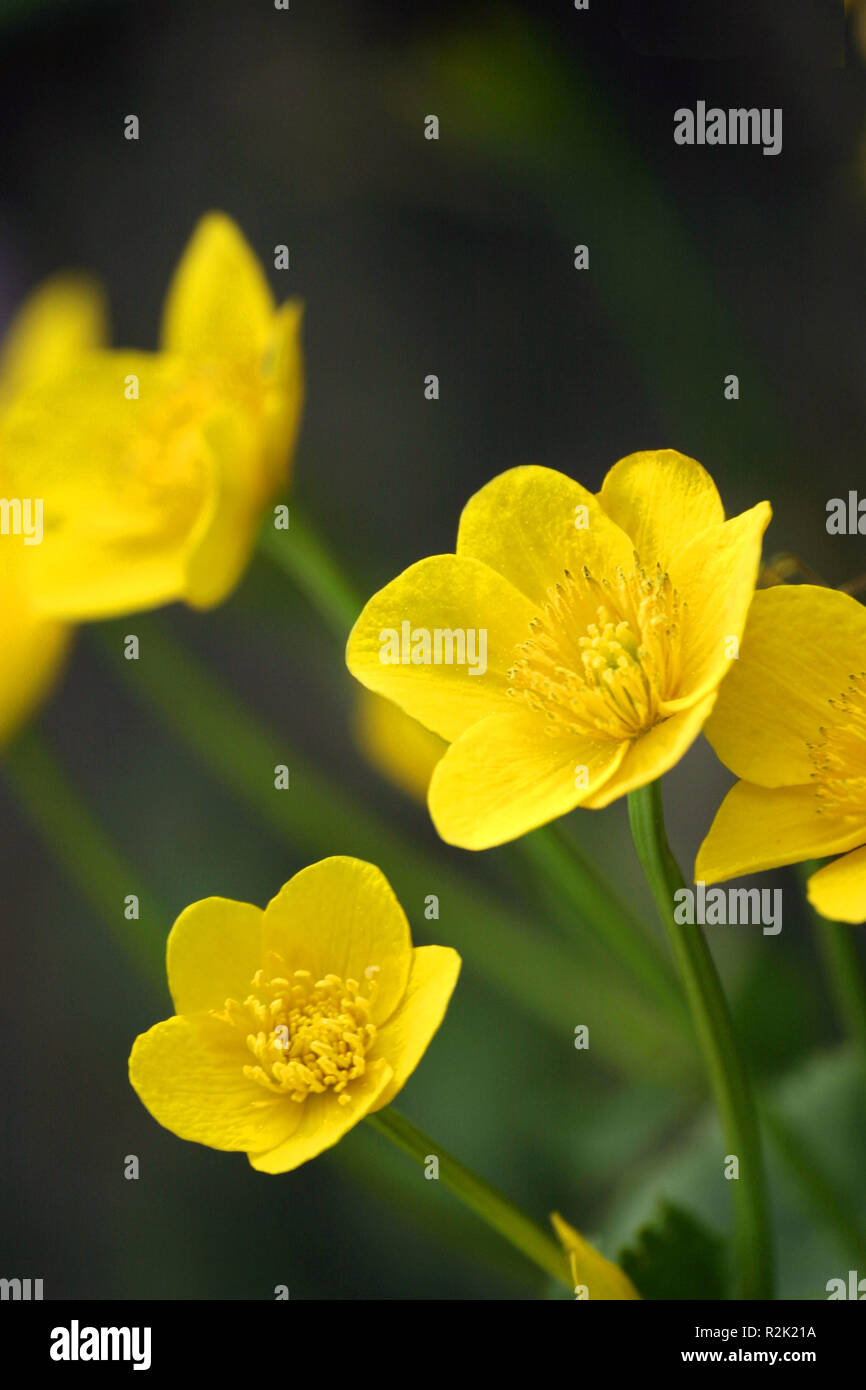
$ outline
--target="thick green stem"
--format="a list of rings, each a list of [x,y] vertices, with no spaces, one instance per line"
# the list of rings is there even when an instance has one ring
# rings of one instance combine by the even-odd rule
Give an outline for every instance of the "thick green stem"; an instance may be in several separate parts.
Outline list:
[[[734,1182],[737,1264],[741,1299],[772,1298],[773,1274],[772,1242],[759,1122],[751,1082],[736,1040],[731,1017],[715,965],[699,926],[677,922],[675,914],[675,894],[686,886],[669,847],[664,822],[660,780],[629,794],[629,815],[636,849],[659,909],[685,989],[721,1122],[728,1153],[738,1159],[738,1177]]]
[[[438,1159],[438,1179],[464,1204],[548,1275],[571,1287],[571,1280],[567,1257],[554,1239],[510,1201],[444,1150],[402,1115],[389,1107],[367,1118],[368,1123],[423,1167],[432,1156]]]

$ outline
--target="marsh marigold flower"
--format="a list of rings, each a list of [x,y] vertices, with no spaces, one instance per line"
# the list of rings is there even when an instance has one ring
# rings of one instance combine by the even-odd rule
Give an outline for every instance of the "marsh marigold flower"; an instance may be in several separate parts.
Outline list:
[[[656,778],[677,762],[699,733],[736,652],[756,580],[762,535],[771,515],[767,502],[727,521],[715,484],[700,464],[670,450],[632,454],[611,468],[597,497],[557,471],[533,466],[516,468],[494,479],[470,500],[461,517],[455,554],[433,556],[410,567],[368,602],[349,638],[346,662],[365,686],[391,699],[451,745],[433,772],[427,802],[441,838],[468,849],[482,849],[514,838],[579,806],[598,808]]]
[[[16,495],[44,497],[45,538],[27,557],[27,586],[36,607],[45,614],[78,620],[131,612],[180,599],[200,608],[218,603],[231,591],[247,563],[265,504],[285,482],[298,423],[303,391],[299,341],[300,307],[294,302],[277,309],[258,261],[230,218],[211,213],[200,222],[175,274],[167,298],[160,351],[105,350],[81,353],[67,370],[26,386],[0,420],[0,450],[8,485]]]
[[[727,795],[698,854],[695,877],[710,883],[813,858],[843,855],[810,877],[807,895],[817,910],[826,917],[854,923],[866,918],[866,608],[845,593],[810,585],[759,590],[749,615],[739,660],[725,683],[705,733],[720,759],[741,779]]]
[[[42,492],[18,494],[12,484],[8,458],[0,448],[0,743],[8,739],[46,694],[55,679],[70,642],[71,628],[40,613],[32,602],[26,584],[28,554],[43,542],[44,518]],[[104,299],[98,287],[83,277],[63,276],[48,281],[27,298],[9,328],[0,355],[0,436],[6,416],[22,393],[64,371],[82,354],[101,346],[107,332]]]
[[[157,1121],[178,1136],[219,1149],[246,1152],[252,1167],[272,1174],[292,1170],[335,1143],[363,1117],[389,1104],[415,1069],[442,1020],[458,976],[461,960],[453,949],[435,946],[413,948],[407,919],[385,877],[376,866],[351,858],[334,856],[297,873],[266,908],[210,897],[185,909],[171,930],[167,949],[168,980],[177,1014],[137,1038],[130,1057],[130,1079],[140,1098]]]
[[[621,1268],[604,1257],[557,1213],[553,1213],[551,1219],[555,1231],[569,1258],[573,1283],[576,1290],[581,1290],[582,1296],[592,1300],[640,1300],[640,1295],[632,1282]]]

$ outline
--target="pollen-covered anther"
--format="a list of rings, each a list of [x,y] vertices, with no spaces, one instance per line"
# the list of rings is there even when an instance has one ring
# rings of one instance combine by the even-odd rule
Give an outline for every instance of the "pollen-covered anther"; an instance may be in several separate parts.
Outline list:
[[[515,663],[509,671],[509,696],[544,714],[549,733],[587,735],[618,741],[636,739],[663,719],[662,704],[675,696],[680,672],[680,618],[682,605],[668,575],[659,568],[650,576],[637,562],[632,573],[617,569],[615,580],[596,580],[585,565],[578,577],[566,569],[562,579],[549,588],[540,614],[531,621],[529,638],[517,647]]]
[[[239,1030],[254,1061],[242,1067],[244,1075],[267,1090],[301,1103],[311,1094],[324,1094],[331,1089],[343,1105],[352,1099],[347,1087],[366,1072],[366,1057],[377,1035],[370,1016],[378,966],[366,967],[364,990],[358,981],[329,974],[317,981],[309,971],[297,970],[289,974],[279,957],[270,957],[270,971],[259,970],[251,982],[251,992],[241,1003],[231,999],[214,1015]]]
[[[857,818],[866,816],[866,673],[850,676],[850,686],[837,697],[828,701],[833,711],[833,720],[820,729],[820,741],[806,746],[813,766],[812,778],[820,810]]]

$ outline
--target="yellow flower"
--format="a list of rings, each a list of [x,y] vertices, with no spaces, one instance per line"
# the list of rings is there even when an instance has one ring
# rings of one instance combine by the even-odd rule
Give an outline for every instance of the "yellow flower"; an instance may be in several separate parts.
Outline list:
[[[46,694],[53,683],[70,644],[71,628],[36,612],[24,580],[29,553],[38,548],[37,504],[44,500],[41,493],[20,494],[12,485],[6,456],[0,451],[0,676],[0,743],[7,741]],[[9,328],[0,355],[0,433],[4,417],[24,391],[64,370],[78,355],[100,346],[106,335],[106,317],[103,297],[98,287],[82,277],[64,276],[49,280],[26,300]]]
[[[200,608],[220,602],[236,584],[249,557],[265,503],[284,484],[299,419],[303,390],[299,341],[300,307],[292,302],[277,310],[258,261],[231,220],[213,213],[199,223],[167,294],[161,352],[109,351],[83,353],[69,369],[27,386],[0,421],[0,450],[9,486],[19,495],[44,497],[45,541],[27,555],[27,586],[35,605],[46,614],[73,619],[98,618],[147,608],[182,598]]]
[[[461,960],[454,950],[438,946],[412,947],[408,922],[385,877],[376,866],[352,858],[333,857],[310,866],[293,877],[265,909],[220,898],[205,899],[185,909],[172,928],[166,948],[169,984],[177,1014],[137,1038],[130,1057],[130,1080],[142,1101],[158,1122],[182,1138],[220,1149],[246,1152],[253,1167],[272,1174],[292,1170],[335,1143],[358,1121],[391,1102],[417,1065],[442,1020],[458,976]]]
[[[593,1300],[640,1300],[640,1295],[628,1277],[620,1267],[605,1258],[557,1213],[552,1213],[551,1220],[555,1231],[570,1259],[572,1279],[576,1291],[581,1291],[579,1296]]]
[[[845,856],[818,871],[809,881],[809,899],[823,916],[852,923],[866,921],[866,671],[866,609],[847,594],[816,586],[775,587],[757,593],[748,620],[740,657],[724,686],[706,733],[718,756],[741,780],[728,793],[698,854],[695,877],[710,882],[838,853]]]
[[[361,690],[356,712],[355,725],[356,741],[368,761],[392,783],[416,801],[425,802],[432,773],[447,746],[444,741],[409,716],[397,704],[367,690]]]
[[[455,554],[433,556],[412,566],[369,601],[349,637],[348,668],[365,686],[389,698],[451,745],[433,772],[427,803],[441,838],[468,849],[483,849],[514,838],[580,805],[597,808],[660,776],[684,754],[707,718],[744,625],[758,570],[762,535],[771,515],[766,502],[727,522],[715,484],[700,464],[671,450],[631,454],[611,468],[597,497],[563,474],[540,467],[518,467],[496,478],[470,500],[461,518]]]

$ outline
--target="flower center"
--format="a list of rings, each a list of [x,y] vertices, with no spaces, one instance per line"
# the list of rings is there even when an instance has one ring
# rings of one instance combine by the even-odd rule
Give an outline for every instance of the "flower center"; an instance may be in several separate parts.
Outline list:
[[[866,673],[850,677],[851,685],[837,698],[829,701],[835,715],[834,724],[820,729],[820,742],[809,745],[809,755],[815,770],[812,774],[820,809],[854,817],[866,817]]]
[[[636,739],[667,717],[659,711],[661,703],[675,695],[680,671],[680,616],[685,607],[667,575],[659,568],[650,576],[636,561],[635,572],[626,574],[618,568],[615,581],[596,580],[585,566],[578,577],[566,569],[563,579],[549,588],[541,613],[530,623],[530,638],[517,647],[517,659],[508,674],[511,684],[508,695],[545,715],[549,734],[575,734],[620,741]]]
[[[298,970],[289,975],[280,956],[269,957],[270,974],[261,968],[252,979],[249,995],[240,1003],[230,998],[216,1015],[242,1032],[248,1049],[255,1061],[243,1067],[244,1075],[270,1091],[300,1103],[310,1095],[333,1090],[342,1105],[350,1102],[347,1085],[365,1073],[365,1058],[376,1038],[376,1026],[369,1020],[378,967],[368,967],[364,994],[358,981],[330,974],[316,982],[310,971]]]

